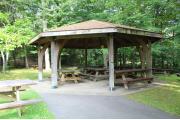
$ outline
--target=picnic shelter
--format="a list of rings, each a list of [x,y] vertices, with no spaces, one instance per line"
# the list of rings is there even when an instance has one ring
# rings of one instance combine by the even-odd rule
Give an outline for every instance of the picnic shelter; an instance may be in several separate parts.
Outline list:
[[[88,21],[82,22],[74,24],[68,25],[63,26],[55,29],[51,29],[47,31],[41,33],[35,37],[31,40],[30,44],[38,46],[38,71],[39,69],[38,77],[39,81],[43,80],[42,74],[43,70],[43,58],[46,49],[50,47],[51,55],[51,84],[52,88],[58,87],[58,82],[59,62],[63,48],[78,49],[95,49],[103,47],[108,49],[108,62],[109,86],[110,90],[113,90],[115,86],[114,83],[116,75],[115,66],[114,64],[116,60],[117,49],[123,47],[128,47],[135,46],[138,48],[140,56],[141,64],[142,69],[147,69],[147,77],[152,77],[152,63],[151,44],[162,39],[162,34],[141,29],[133,27],[106,22],[94,20],[90,20]],[[87,53],[84,60],[87,65]],[[119,72],[122,73],[124,72]]]

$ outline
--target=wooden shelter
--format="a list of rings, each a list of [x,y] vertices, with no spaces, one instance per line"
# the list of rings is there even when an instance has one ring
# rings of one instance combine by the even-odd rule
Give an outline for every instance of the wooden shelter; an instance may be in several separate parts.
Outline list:
[[[113,90],[114,86],[114,55],[115,55],[118,48],[123,47],[131,46],[135,46],[140,49],[139,50],[141,59],[142,67],[142,68],[146,68],[150,69],[148,73],[149,76],[153,75],[152,74],[152,64],[151,47],[151,43],[152,43],[161,39],[162,38],[162,34],[149,31],[132,27],[121,25],[113,24],[108,22],[104,22],[95,20],[91,20],[87,21],[75,24],[69,25],[64,26],[41,33],[31,40],[30,44],[39,46],[38,52],[38,56],[39,80],[40,82],[43,78],[42,77],[43,63],[42,63],[45,50],[49,47],[51,48],[51,70],[52,68],[51,75],[52,87],[55,88],[58,86],[58,65],[61,53],[63,48],[71,48],[84,49],[101,48],[101,46],[107,47],[109,52],[109,86],[110,90]]]

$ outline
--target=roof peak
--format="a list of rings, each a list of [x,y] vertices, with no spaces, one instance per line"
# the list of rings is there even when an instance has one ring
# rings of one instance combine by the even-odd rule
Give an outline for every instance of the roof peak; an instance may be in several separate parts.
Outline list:
[[[69,31],[73,30],[77,30],[90,29],[96,29],[111,28],[115,28],[119,26],[117,25],[115,25],[115,24],[103,21],[96,20],[92,19],[94,20],[83,21],[78,23],[72,23],[74,24],[65,25],[54,29],[48,30],[51,31],[66,31],[71,30]]]
[[[125,25],[117,24],[105,21],[103,21],[92,19],[93,20],[89,20],[76,23],[71,24],[67,24],[63,26],[56,28],[48,30],[47,32],[54,32],[69,31],[84,30],[99,29],[113,28],[117,29],[115,28],[131,29],[134,30],[138,30],[148,32],[153,32],[151,31],[150,31],[134,27],[127,26]]]

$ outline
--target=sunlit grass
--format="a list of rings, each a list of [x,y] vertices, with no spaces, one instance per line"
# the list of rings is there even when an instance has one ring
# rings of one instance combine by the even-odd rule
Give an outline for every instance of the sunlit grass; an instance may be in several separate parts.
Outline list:
[[[177,75],[173,75],[167,76],[169,75],[163,76],[165,75],[160,75],[157,77],[161,80],[165,81],[167,82],[161,85],[163,86],[156,88],[155,88],[148,90],[132,94],[128,96],[129,98],[134,100],[151,106],[159,109],[163,111],[169,112],[169,113],[180,116],[180,84],[179,77],[175,76]]]
[[[10,70],[4,73],[0,72],[0,80],[8,80],[23,79],[27,79],[36,80],[38,77],[38,70],[32,69],[14,69]],[[45,72],[44,70],[43,75],[43,77],[46,78],[50,76],[50,73],[49,72]]]
[[[16,109],[12,109],[0,111],[0,119],[43,119],[54,118],[53,114],[52,113],[48,111],[47,105],[44,102],[33,105],[27,106],[23,108],[23,113],[22,117],[18,117],[18,115]],[[0,80],[9,80],[24,79],[37,80],[38,74],[38,70],[32,69],[13,69],[11,70],[10,70],[5,73],[0,72]],[[22,99],[28,99],[39,98],[39,95],[35,92],[32,90],[27,90],[29,91],[21,92]],[[50,76],[50,73],[45,71],[43,75],[45,79],[46,78]],[[8,102],[8,100],[1,97],[0,98],[0,103]]]
[[[154,76],[161,80],[166,81],[168,83],[175,83],[175,84],[180,82],[180,77],[176,77],[178,76],[176,74],[173,74],[169,75],[158,75]]]
[[[19,117],[17,113],[17,110],[15,109],[9,109],[1,111],[0,112],[0,119],[50,119],[54,118],[54,115],[48,110],[47,106],[43,101],[42,103],[38,103],[33,105],[27,106],[22,108],[22,117]],[[21,95],[23,100],[27,99],[40,98],[40,97],[37,93],[32,90],[26,90],[28,91],[21,92]],[[2,98],[0,98],[0,103],[4,103],[5,101],[8,102],[8,101]]]

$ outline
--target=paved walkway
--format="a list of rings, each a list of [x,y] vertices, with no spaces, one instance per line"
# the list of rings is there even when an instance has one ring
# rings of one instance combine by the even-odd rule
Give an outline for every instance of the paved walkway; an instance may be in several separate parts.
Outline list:
[[[154,118],[158,119],[163,118],[177,118],[166,113],[161,111],[130,100],[123,96],[110,96],[90,95],[63,95],[52,93],[44,94],[43,92],[42,96],[47,103],[49,107],[50,110],[54,113],[56,118],[67,118],[69,119],[74,118],[78,119],[85,118],[92,118],[90,119],[101,118],[105,119],[108,118],[131,118],[129,119],[138,118],[136,119],[141,118],[145,119],[149,118],[154,119]]]
[[[140,91],[146,89],[150,89],[156,85],[150,85],[146,87],[136,89],[126,90],[122,87],[116,87],[116,91],[110,92],[108,89],[108,81],[101,81],[95,82],[87,81],[82,83],[74,84],[75,83],[70,84],[70,83],[62,85],[57,89],[51,89],[50,86],[50,81],[44,81],[32,87],[43,97],[43,98],[48,105],[50,110],[54,113],[56,118],[91,118],[138,118],[145,118],[143,119],[149,118],[153,119],[154,118],[158,119],[161,118],[176,118],[176,117],[169,115],[169,114],[142,104],[132,101],[125,97],[125,95]]]

